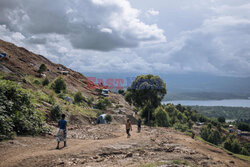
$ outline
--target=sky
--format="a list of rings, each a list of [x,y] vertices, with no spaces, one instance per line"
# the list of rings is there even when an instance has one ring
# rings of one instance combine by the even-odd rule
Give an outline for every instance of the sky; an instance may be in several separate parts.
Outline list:
[[[250,0],[150,0],[38,0],[0,0],[0,38],[26,48],[36,53],[44,56],[56,63],[62,64],[79,72],[86,73],[140,73],[163,74],[187,74],[196,72],[219,76],[250,77]]]

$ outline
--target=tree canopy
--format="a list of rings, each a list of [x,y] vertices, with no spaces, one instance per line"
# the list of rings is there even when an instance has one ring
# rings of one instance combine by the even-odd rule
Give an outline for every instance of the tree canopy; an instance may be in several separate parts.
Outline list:
[[[161,103],[162,98],[163,99],[167,92],[166,85],[164,81],[158,76],[155,76],[150,74],[148,75],[143,75],[137,76],[137,78],[133,81],[131,85],[127,90],[125,96],[126,101],[127,101],[137,107],[142,108],[148,111],[143,115],[145,116],[147,121],[149,122],[152,117],[152,113],[153,109],[157,108]]]

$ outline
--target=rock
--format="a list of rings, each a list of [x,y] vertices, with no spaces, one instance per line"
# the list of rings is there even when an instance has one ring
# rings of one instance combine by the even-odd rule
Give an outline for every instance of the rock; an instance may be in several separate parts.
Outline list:
[[[133,153],[128,153],[125,157],[125,158],[132,157],[133,157]]]
[[[57,165],[64,165],[64,164],[63,160],[62,162],[58,162]]]
[[[231,160],[229,163],[233,163],[234,165],[235,162]]]

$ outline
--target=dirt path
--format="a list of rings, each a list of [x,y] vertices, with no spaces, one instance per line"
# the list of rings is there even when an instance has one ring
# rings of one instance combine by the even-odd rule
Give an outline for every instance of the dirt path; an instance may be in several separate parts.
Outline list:
[[[55,149],[56,143],[55,139],[52,137],[18,137],[14,140],[2,142],[0,144],[0,167],[21,166],[27,167],[30,166],[92,166],[139,166],[143,164],[155,162],[162,162],[166,164],[174,160],[185,161],[194,166],[230,166],[245,167],[249,166],[249,163],[233,157],[229,155],[225,152],[219,149],[191,138],[171,129],[161,128],[153,128],[143,127],[142,133],[136,133],[134,129],[132,133],[132,137],[128,139],[124,133],[124,127],[119,125],[103,125],[98,126],[93,126],[72,128],[69,133],[68,147],[57,150]],[[84,137],[83,133],[87,134]]]

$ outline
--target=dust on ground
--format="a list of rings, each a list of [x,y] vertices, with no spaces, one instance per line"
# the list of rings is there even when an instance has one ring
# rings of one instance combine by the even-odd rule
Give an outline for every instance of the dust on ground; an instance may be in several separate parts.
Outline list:
[[[142,133],[136,133],[136,128],[134,125],[131,138],[127,138],[125,131],[125,127],[122,125],[82,125],[80,126],[73,126],[68,128],[68,146],[59,150],[56,150],[56,141],[54,136],[38,137],[18,137],[13,140],[5,141],[0,143],[0,167],[7,167],[20,166],[26,167],[33,166],[37,167],[50,166],[78,166],[76,167],[85,166],[127,166],[131,167],[154,163],[161,167],[176,166],[209,166],[222,167],[226,166],[237,167],[248,167],[250,163],[233,157],[224,151],[220,149],[194,139],[170,128],[158,128],[142,127]],[[173,162],[186,162],[183,164],[173,164]],[[54,134],[57,133],[55,129]]]

